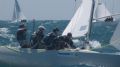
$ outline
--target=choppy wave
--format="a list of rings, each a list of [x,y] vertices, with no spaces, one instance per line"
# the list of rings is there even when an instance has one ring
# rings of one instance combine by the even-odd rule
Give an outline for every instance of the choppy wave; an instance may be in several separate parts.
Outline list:
[[[0,28],[0,37],[7,38],[13,38],[16,37],[12,34],[9,34],[10,30],[7,28]]]
[[[90,41],[90,46],[94,49],[101,48],[102,47],[100,42],[95,40],[91,40],[93,41]]]
[[[4,28],[0,28],[0,34],[5,34],[9,32],[9,30],[10,29],[6,28],[2,27]]]

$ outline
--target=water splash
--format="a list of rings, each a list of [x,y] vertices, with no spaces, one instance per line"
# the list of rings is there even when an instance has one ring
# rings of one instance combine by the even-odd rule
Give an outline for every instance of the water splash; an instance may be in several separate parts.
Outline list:
[[[0,34],[4,34],[9,32],[9,29],[7,28],[0,28]]]
[[[90,42],[90,46],[93,48],[91,49],[96,49],[101,48],[101,43],[99,41],[93,40],[91,41]]]

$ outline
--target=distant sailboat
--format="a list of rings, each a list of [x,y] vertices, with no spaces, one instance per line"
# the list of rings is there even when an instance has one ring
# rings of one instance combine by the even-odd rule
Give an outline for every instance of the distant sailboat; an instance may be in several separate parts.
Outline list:
[[[26,21],[26,18],[21,10],[20,6],[19,5],[17,0],[15,0],[14,9],[12,20],[13,24],[15,22]]]
[[[105,7],[104,3],[101,2],[101,0],[96,0],[94,13],[94,19],[96,19],[96,21],[103,21],[108,17],[112,15],[109,10]]]

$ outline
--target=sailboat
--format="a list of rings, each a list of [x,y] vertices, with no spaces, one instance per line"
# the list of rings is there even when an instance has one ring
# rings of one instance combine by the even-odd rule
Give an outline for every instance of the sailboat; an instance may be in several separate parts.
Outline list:
[[[20,67],[66,67],[73,66],[77,65],[84,64],[92,66],[96,66],[113,67],[118,67],[120,66],[119,61],[120,63],[120,55],[115,54],[103,53],[98,52],[89,50],[73,49],[67,48],[69,49],[53,50],[37,49],[23,48],[7,46],[1,46],[0,49],[0,65],[4,66],[15,67],[13,66]],[[68,31],[72,33],[74,38],[79,38],[77,37],[85,36],[85,34],[89,31],[90,34],[90,29],[93,17],[94,8],[95,2],[94,0],[82,0],[82,4],[81,5],[78,9],[73,17],[67,27],[63,33],[63,35],[66,35]],[[88,34],[87,36],[89,36]]]
[[[96,17],[96,21],[103,21],[108,17],[112,15],[108,9],[106,8],[104,2],[103,4],[101,0],[96,0],[95,2],[96,2],[95,7],[94,11],[95,9],[94,14],[94,20]]]
[[[26,18],[21,10],[20,6],[19,5],[17,0],[15,0],[14,9],[12,20],[12,23],[16,22],[25,21],[26,21]]]

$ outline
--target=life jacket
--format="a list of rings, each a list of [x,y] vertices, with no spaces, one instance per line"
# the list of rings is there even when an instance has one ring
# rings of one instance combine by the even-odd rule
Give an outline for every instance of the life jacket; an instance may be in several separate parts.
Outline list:
[[[17,40],[26,40],[26,31],[22,30],[18,30],[17,33]]]

